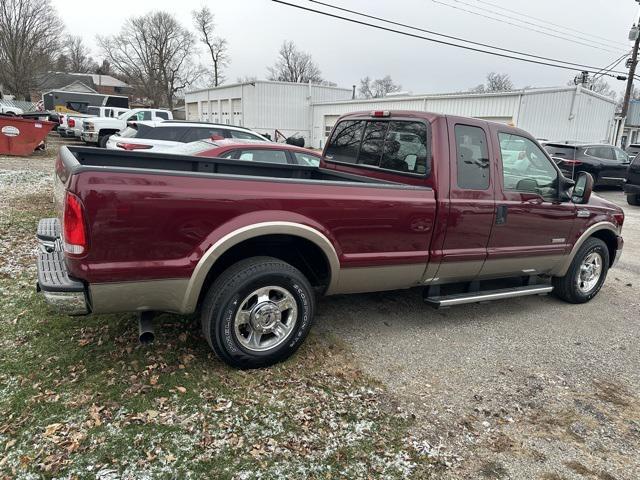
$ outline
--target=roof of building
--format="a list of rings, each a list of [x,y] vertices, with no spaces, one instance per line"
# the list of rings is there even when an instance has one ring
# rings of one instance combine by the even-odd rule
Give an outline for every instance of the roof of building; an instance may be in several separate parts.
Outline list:
[[[94,91],[96,87],[103,86],[125,88],[131,87],[124,82],[109,75],[102,75],[87,73],[48,72],[39,76],[38,86],[41,91],[52,90],[59,90],[72,84],[79,82],[90,88]]]
[[[460,92],[433,94],[416,94],[400,96],[396,95],[379,98],[360,98],[345,100],[339,100],[313,103],[316,105],[329,104],[352,104],[377,102],[395,102],[404,100],[427,99],[464,98],[498,97],[503,96],[509,96],[530,95],[568,91],[577,91],[615,104],[615,100],[610,97],[602,95],[579,86],[569,86],[567,87],[558,87],[528,88],[517,90],[498,92],[484,92],[480,93],[466,92]]]
[[[245,85],[265,84],[297,86],[308,86],[308,83],[285,82],[281,81],[255,80],[256,81],[239,82],[221,85],[217,87],[208,87],[187,91],[188,94],[201,92],[205,92],[209,90],[216,90],[235,87]],[[352,88],[346,88],[329,85],[318,84],[312,83],[310,86],[351,92]]]

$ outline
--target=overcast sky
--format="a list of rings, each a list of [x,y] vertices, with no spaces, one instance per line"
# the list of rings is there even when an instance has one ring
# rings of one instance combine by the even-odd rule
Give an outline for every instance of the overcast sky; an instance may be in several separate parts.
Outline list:
[[[82,36],[99,58],[94,36],[116,34],[126,19],[155,9],[171,12],[186,26],[192,28],[191,11],[205,4],[214,12],[218,35],[228,40],[232,62],[225,73],[229,82],[246,75],[265,78],[267,67],[275,61],[279,47],[284,40],[290,40],[312,55],[326,79],[348,88],[363,76],[380,77],[388,74],[406,90],[415,93],[447,92],[467,89],[483,82],[486,73],[493,71],[509,73],[516,87],[533,86],[539,87],[563,85],[574,76],[574,72],[528,64],[436,44],[313,14],[265,0],[110,0],[95,10],[76,0],[53,0],[69,32]],[[638,16],[638,4],[632,0],[373,0],[324,0],[325,2],[427,29],[476,41],[578,63],[605,67],[632,46],[627,40],[629,28]],[[596,48],[545,35],[509,24],[518,22],[504,17],[498,21],[460,10],[473,10],[480,14],[495,17],[496,13],[471,8],[479,7],[530,22],[536,20],[490,6],[487,2],[527,15],[544,19],[583,32],[563,31],[577,42],[583,42],[582,37],[605,43]],[[287,0],[292,3],[330,11],[305,0]],[[624,88],[623,82],[611,79],[610,84],[618,92]],[[614,45],[592,35],[620,43]]]

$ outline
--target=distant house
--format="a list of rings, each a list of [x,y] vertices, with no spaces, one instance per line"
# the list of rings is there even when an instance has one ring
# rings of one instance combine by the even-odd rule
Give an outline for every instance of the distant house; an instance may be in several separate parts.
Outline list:
[[[48,72],[39,77],[37,83],[37,90],[31,92],[31,97],[32,101],[36,102],[40,100],[44,92],[55,90],[59,90],[72,91],[82,93],[97,93],[109,95],[125,95],[131,97],[133,90],[131,86],[120,80],[109,75],[104,75],[84,73]]]

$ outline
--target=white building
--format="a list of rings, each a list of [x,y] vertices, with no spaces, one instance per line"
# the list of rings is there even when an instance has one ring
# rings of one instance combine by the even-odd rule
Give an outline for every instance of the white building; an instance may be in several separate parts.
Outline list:
[[[323,147],[330,130],[340,115],[354,111],[381,110],[414,110],[473,117],[511,124],[527,131],[537,138],[559,141],[608,142],[613,136],[615,105],[614,100],[577,86],[523,90],[508,92],[475,94],[467,93],[428,95],[389,96],[381,99],[352,99],[352,89],[274,82],[258,81],[250,84],[238,84],[186,93],[187,119],[244,125],[258,132],[273,135],[276,128],[288,136],[297,133],[305,138],[305,145],[317,148]]]
[[[233,84],[187,92],[185,96],[186,119],[243,126],[247,127],[259,133],[268,133],[274,140],[276,129],[287,137],[297,134],[305,138],[305,143],[309,143],[311,128],[311,105],[315,103],[343,100],[352,98],[352,90],[326,86],[284,82],[257,81],[253,82]]]

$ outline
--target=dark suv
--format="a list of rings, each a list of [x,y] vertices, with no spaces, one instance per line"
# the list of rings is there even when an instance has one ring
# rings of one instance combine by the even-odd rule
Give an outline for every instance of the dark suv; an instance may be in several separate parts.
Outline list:
[[[624,192],[626,193],[628,204],[636,206],[640,206],[640,154],[636,155],[628,169],[626,183],[624,187]]]
[[[557,164],[567,178],[575,179],[578,173],[584,171],[590,173],[594,180],[594,185],[601,186],[620,186],[624,184],[626,175],[630,162],[629,155],[620,148],[605,144],[574,144],[549,142],[544,147]]]
[[[632,158],[639,154],[640,152],[640,144],[636,143],[633,143],[628,146],[625,150],[628,155]]]

